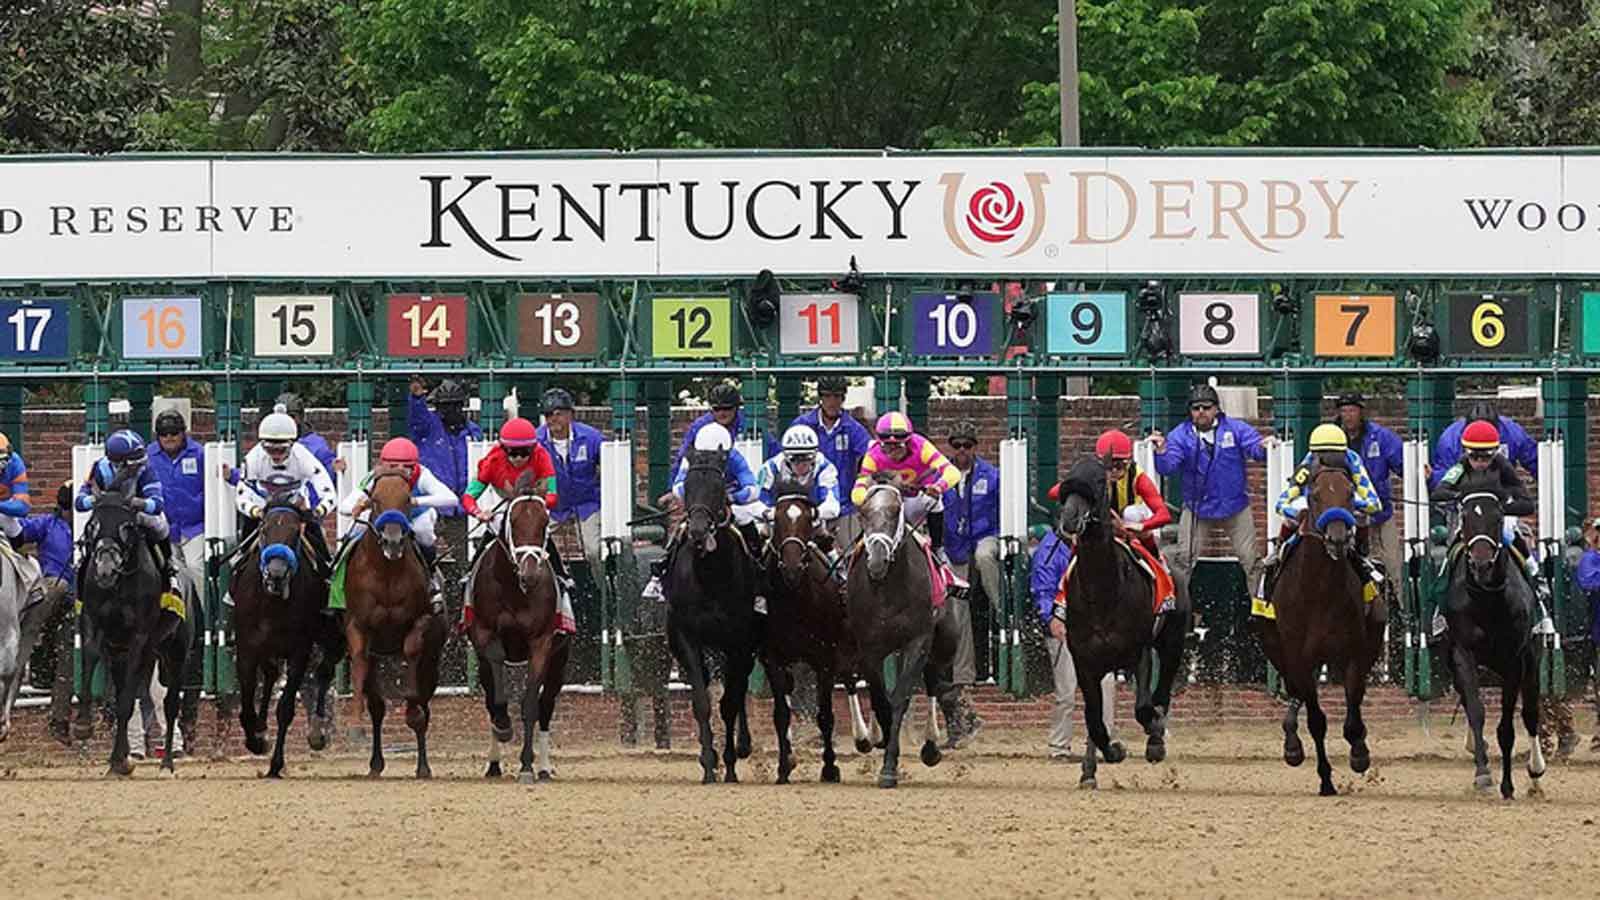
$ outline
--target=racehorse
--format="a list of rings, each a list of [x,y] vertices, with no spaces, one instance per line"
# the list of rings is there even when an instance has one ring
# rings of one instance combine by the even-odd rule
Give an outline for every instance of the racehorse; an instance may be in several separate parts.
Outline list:
[[[0,550],[0,742],[5,742],[11,729],[11,713],[23,681],[23,671],[36,642],[44,631],[55,609],[55,604],[43,601],[42,591],[36,598],[33,588],[41,574],[36,562],[17,553]]]
[[[754,608],[760,578],[754,555],[733,523],[724,478],[727,452],[689,450],[688,467],[682,489],[686,516],[682,538],[671,562],[663,585],[668,602],[667,627],[669,645],[692,692],[692,704],[698,728],[704,784],[716,783],[717,775],[713,733],[711,729],[706,649],[720,650],[724,660],[720,711],[725,727],[724,753],[725,782],[737,782],[736,760],[750,755],[750,741],[745,704],[748,682],[761,641],[762,625]]]
[[[1097,750],[1112,765],[1127,758],[1122,742],[1113,742],[1106,728],[1100,684],[1107,672],[1132,668],[1136,677],[1135,718],[1147,733],[1146,760],[1156,764],[1166,757],[1166,722],[1171,700],[1171,685],[1180,665],[1185,631],[1171,622],[1158,629],[1156,582],[1114,533],[1118,514],[1112,507],[1106,481],[1106,461],[1090,455],[1074,465],[1063,482],[1056,531],[1074,550],[1070,567],[1063,580],[1066,645],[1072,657],[1084,703],[1084,721],[1091,740],[1083,755],[1080,787],[1096,788]]]
[[[851,638],[845,622],[843,591],[833,575],[833,565],[818,544],[816,511],[807,486],[784,481],[774,488],[772,536],[762,554],[769,598],[763,657],[773,693],[773,717],[779,743],[778,783],[786,784],[795,766],[789,732],[791,709],[788,701],[796,682],[790,666],[799,661],[810,666],[817,678],[817,724],[823,743],[821,781],[834,784],[841,780],[833,741],[834,721],[832,698],[835,681],[841,672],[849,675],[850,693],[854,693],[855,676],[849,667]]]
[[[403,654],[407,663],[405,679],[406,721],[417,738],[416,778],[431,778],[426,739],[430,715],[429,704],[439,681],[439,660],[446,637],[446,622],[430,610],[427,569],[412,536],[410,513],[412,502],[410,478],[402,469],[378,468],[369,487],[368,521],[354,548],[350,549],[345,578],[346,613],[345,626],[356,709],[364,700],[372,720],[372,750],[368,777],[378,777],[383,772],[382,731],[385,703],[373,655]]]
[[[181,696],[192,690],[185,675],[193,653],[198,659],[199,607],[193,586],[180,572],[181,610],[163,607],[163,577],[136,516],[143,499],[105,490],[96,494],[83,542],[87,550],[78,572],[83,634],[82,679],[74,736],[85,741],[94,735],[93,673],[102,658],[106,659],[115,696],[116,727],[108,775],[131,775],[127,726],[139,694],[144,691],[158,662],[161,680],[168,688],[164,704],[166,731],[162,774],[175,775],[173,745],[180,706],[187,711],[198,707]],[[187,713],[181,726],[190,741],[196,733],[194,717]]]
[[[878,781],[880,787],[893,788],[898,784],[899,731],[919,682],[930,696],[929,719],[920,758],[926,766],[936,766],[943,756],[938,747],[936,699],[947,692],[953,679],[952,664],[958,641],[954,616],[943,615],[944,607],[933,605],[935,584],[929,556],[908,533],[902,489],[881,475],[857,510],[862,522],[861,548],[850,558],[847,579],[847,621],[857,649],[858,663],[873,697],[873,708],[884,734],[884,759]],[[899,664],[892,699],[885,688],[884,662],[892,654],[898,654]],[[954,713],[953,701],[945,711]]]
[[[1527,772],[1535,781],[1545,774],[1546,765],[1539,739],[1539,645],[1532,634],[1536,602],[1531,586],[1507,559],[1510,555],[1503,542],[1504,511],[1495,487],[1499,480],[1468,471],[1460,483],[1459,530],[1463,551],[1451,557],[1446,604],[1442,611],[1447,624],[1443,645],[1451,664],[1454,685],[1463,704],[1473,739],[1476,787],[1482,791],[1493,787],[1483,730],[1485,710],[1479,691],[1478,668],[1480,662],[1497,673],[1502,681],[1501,717],[1497,732],[1502,758],[1501,797],[1513,799],[1512,761],[1515,738],[1514,715],[1520,693],[1523,721],[1531,743]]]
[[[521,711],[524,733],[519,783],[534,784],[534,721],[538,721],[537,780],[550,780],[555,772],[550,760],[550,722],[563,684],[570,648],[570,636],[557,631],[558,597],[555,577],[545,545],[550,514],[530,471],[519,478],[511,497],[503,501],[498,535],[484,552],[488,554],[473,576],[474,617],[468,632],[477,655],[492,732],[491,755],[486,777],[500,778],[500,745],[511,740],[506,663],[527,664],[527,684]]]
[[[343,636],[323,612],[328,600],[328,583],[305,556],[303,499],[297,497],[298,482],[270,484],[272,490],[254,540],[254,550],[236,561],[229,584],[233,600],[241,724],[247,749],[256,756],[266,752],[266,722],[279,659],[287,662],[287,678],[277,706],[277,733],[267,778],[282,778],[285,740],[295,714],[295,702],[315,648],[321,648],[320,662],[313,676],[316,703],[307,740],[313,750],[326,748],[329,730],[325,703],[338,661],[343,657]]]
[[[1267,600],[1276,618],[1251,617],[1267,657],[1281,674],[1290,700],[1283,721],[1285,763],[1299,767],[1306,755],[1298,733],[1298,707],[1305,704],[1309,728],[1316,745],[1321,796],[1336,795],[1326,750],[1327,718],[1318,700],[1319,673],[1324,663],[1342,675],[1347,708],[1343,734],[1350,747],[1350,768],[1358,774],[1368,770],[1371,760],[1361,708],[1370,671],[1382,649],[1386,617],[1385,602],[1366,593],[1370,590],[1350,560],[1356,537],[1356,522],[1352,512],[1355,486],[1343,452],[1320,453],[1308,475],[1307,507],[1299,522],[1297,545],[1285,558]]]

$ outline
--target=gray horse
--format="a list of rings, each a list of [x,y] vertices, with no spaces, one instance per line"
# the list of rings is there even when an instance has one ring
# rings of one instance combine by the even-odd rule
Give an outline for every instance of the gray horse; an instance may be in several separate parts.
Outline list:
[[[45,593],[32,590],[40,582],[38,565],[33,559],[0,549],[0,743],[8,737],[11,727],[11,711],[21,687],[25,666],[54,609],[54,602],[46,602]]]

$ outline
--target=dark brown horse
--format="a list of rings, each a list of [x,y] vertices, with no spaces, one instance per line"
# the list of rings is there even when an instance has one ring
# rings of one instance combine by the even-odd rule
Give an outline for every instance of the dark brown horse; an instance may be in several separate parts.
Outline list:
[[[512,497],[501,503],[498,535],[485,552],[486,557],[476,569],[471,586],[475,615],[468,633],[476,651],[492,732],[491,755],[486,777],[500,778],[500,745],[511,740],[506,663],[527,664],[527,684],[521,711],[524,733],[519,783],[535,783],[533,722],[538,721],[537,780],[549,780],[555,774],[550,759],[550,722],[563,684],[570,648],[570,636],[557,631],[558,599],[556,581],[545,544],[550,517],[542,494],[529,472],[519,479]]]
[[[854,695],[855,675],[850,664],[854,654],[845,617],[843,589],[833,574],[834,567],[817,542],[820,529],[808,486],[783,482],[774,489],[772,536],[762,556],[767,579],[768,610],[763,657],[774,695],[773,716],[779,743],[778,783],[787,783],[795,766],[789,732],[791,713],[789,698],[796,686],[792,665],[804,661],[817,676],[817,723],[823,742],[821,781],[834,784],[841,780],[834,745],[833,687],[838,676],[846,673]]]
[[[929,722],[920,756],[926,766],[936,766],[942,757],[937,740],[937,716],[932,703],[949,689],[957,637],[955,619],[932,605],[933,578],[926,555],[905,520],[901,487],[881,482],[872,487],[859,510],[863,527],[862,548],[850,558],[847,580],[847,618],[856,646],[862,677],[868,682],[876,715],[884,734],[884,759],[878,783],[883,788],[897,787],[900,731],[913,694],[921,685],[930,697]],[[893,697],[887,694],[884,663],[890,656],[899,657]]]
[[[417,778],[430,778],[426,739],[430,715],[429,704],[439,681],[439,657],[446,638],[446,622],[430,610],[427,569],[416,547],[410,521],[412,502],[410,479],[402,469],[379,468],[370,484],[365,527],[345,566],[346,634],[356,709],[364,701],[372,718],[372,751],[369,775],[377,778],[383,772],[382,735],[385,702],[372,656],[405,655],[406,720],[417,738]]]
[[[242,556],[235,566],[230,582],[233,599],[241,725],[248,751],[258,755],[266,752],[266,722],[279,659],[288,661],[286,683],[277,708],[277,734],[267,778],[282,777],[286,736],[295,714],[295,700],[308,669],[313,649],[321,647],[320,663],[313,676],[317,703],[308,737],[312,749],[324,749],[328,739],[327,694],[338,661],[343,657],[343,639],[334,623],[322,614],[328,600],[328,584],[304,555],[303,534],[305,523],[302,500],[298,506],[291,487],[271,496],[255,538],[255,551]]]
[[[1318,675],[1324,663],[1342,676],[1347,706],[1344,735],[1350,746],[1350,767],[1357,773],[1366,772],[1371,760],[1361,708],[1369,673],[1381,650],[1386,616],[1385,605],[1380,599],[1364,600],[1364,582],[1351,561],[1357,530],[1352,511],[1355,488],[1343,452],[1320,454],[1309,474],[1308,505],[1300,520],[1297,545],[1287,556],[1266,599],[1272,606],[1276,619],[1251,616],[1267,657],[1281,674],[1290,700],[1283,722],[1285,763],[1298,767],[1306,757],[1298,732],[1298,706],[1306,706],[1309,727],[1316,746],[1321,796],[1336,795],[1325,745],[1327,718],[1318,701]]]

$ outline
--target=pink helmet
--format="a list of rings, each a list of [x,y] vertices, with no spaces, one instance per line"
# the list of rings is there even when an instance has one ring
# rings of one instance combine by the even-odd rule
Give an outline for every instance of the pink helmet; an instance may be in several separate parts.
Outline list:
[[[403,437],[396,437],[385,443],[380,454],[380,462],[385,464],[406,465],[415,466],[418,462],[418,448],[410,439]]]
[[[875,432],[879,438],[908,438],[916,433],[912,423],[908,416],[901,412],[893,411],[881,415],[875,425]]]
[[[530,420],[520,417],[509,419],[501,428],[499,434],[499,444],[504,447],[531,447],[536,441],[536,430]]]

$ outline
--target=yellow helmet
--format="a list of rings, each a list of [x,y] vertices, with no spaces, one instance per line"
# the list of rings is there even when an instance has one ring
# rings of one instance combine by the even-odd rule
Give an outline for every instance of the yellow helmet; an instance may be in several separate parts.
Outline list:
[[[1325,423],[1318,426],[1311,432],[1309,446],[1311,451],[1334,451],[1347,449],[1348,443],[1344,430],[1338,425],[1330,423]]]

